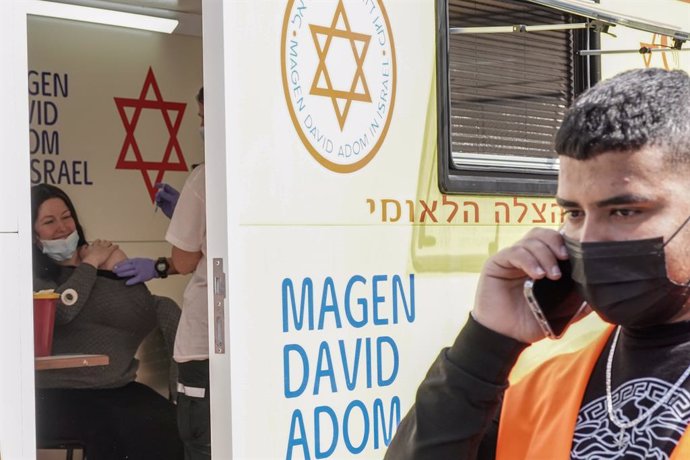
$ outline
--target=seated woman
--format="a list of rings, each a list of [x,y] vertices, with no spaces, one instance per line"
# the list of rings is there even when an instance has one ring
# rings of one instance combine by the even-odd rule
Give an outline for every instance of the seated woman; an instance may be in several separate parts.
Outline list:
[[[36,419],[38,440],[60,440],[79,441],[84,445],[88,460],[152,459],[171,460],[183,458],[183,447],[177,431],[175,406],[152,389],[135,381],[138,363],[134,356],[145,337],[157,326],[161,329],[171,356],[180,310],[172,300],[152,295],[143,283],[129,287],[110,271],[115,263],[127,257],[110,241],[96,240],[88,245],[71,199],[58,187],[43,184],[32,187],[32,216],[34,235],[34,290],[54,288],[58,294],[69,290],[72,295],[57,306],[53,345],[53,354],[107,354],[111,364],[104,366],[52,370],[36,372]]]

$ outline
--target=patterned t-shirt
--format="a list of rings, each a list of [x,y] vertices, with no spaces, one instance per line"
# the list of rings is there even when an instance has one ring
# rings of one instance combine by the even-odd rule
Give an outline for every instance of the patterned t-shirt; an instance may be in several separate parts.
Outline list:
[[[611,421],[606,405],[606,363],[613,338],[613,333],[597,362],[586,390],[578,416],[571,452],[571,460],[621,459],[658,460],[667,460],[690,422],[690,377],[660,407],[633,427],[622,430]],[[613,359],[612,372],[612,392],[613,410],[619,421],[628,422],[645,413],[668,393],[674,384],[690,365],[690,322],[682,322],[637,330],[628,328],[621,332]]]

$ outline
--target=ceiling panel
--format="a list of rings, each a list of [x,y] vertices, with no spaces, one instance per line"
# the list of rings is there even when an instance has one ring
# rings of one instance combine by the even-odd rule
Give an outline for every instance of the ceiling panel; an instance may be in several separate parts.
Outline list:
[[[120,10],[120,11],[141,12],[144,10],[159,10],[200,15],[202,10],[202,0],[52,0],[61,3],[74,4],[78,5]]]
[[[202,7],[201,6],[202,0],[117,0],[113,1],[111,0],[111,3],[115,3],[131,5],[148,8],[162,9],[187,13],[201,14]]]

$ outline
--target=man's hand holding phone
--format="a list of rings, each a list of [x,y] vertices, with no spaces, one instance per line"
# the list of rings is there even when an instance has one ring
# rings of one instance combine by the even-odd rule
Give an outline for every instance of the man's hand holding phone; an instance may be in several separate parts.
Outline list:
[[[566,261],[568,256],[562,237],[558,231],[541,228],[536,228],[531,230],[520,240],[512,246],[500,251],[489,259],[481,272],[472,313],[475,320],[489,329],[525,343],[532,343],[543,338],[545,333],[528,304],[525,294],[525,281],[532,280],[536,282],[543,280],[559,281],[562,276],[558,261]]]
[[[537,280],[530,279],[524,282],[524,294],[531,311],[538,322],[545,336],[551,339],[559,339],[573,322],[589,313],[588,305],[579,292],[572,278],[572,268],[569,260],[558,260],[561,276],[557,281],[544,278]]]

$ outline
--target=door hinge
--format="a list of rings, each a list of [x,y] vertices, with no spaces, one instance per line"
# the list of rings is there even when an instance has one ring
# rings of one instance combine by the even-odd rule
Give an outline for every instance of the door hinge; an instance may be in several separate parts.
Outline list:
[[[225,322],[226,281],[223,266],[223,258],[213,258],[213,290],[214,320],[214,349],[216,354],[225,354],[225,332],[224,328]]]

